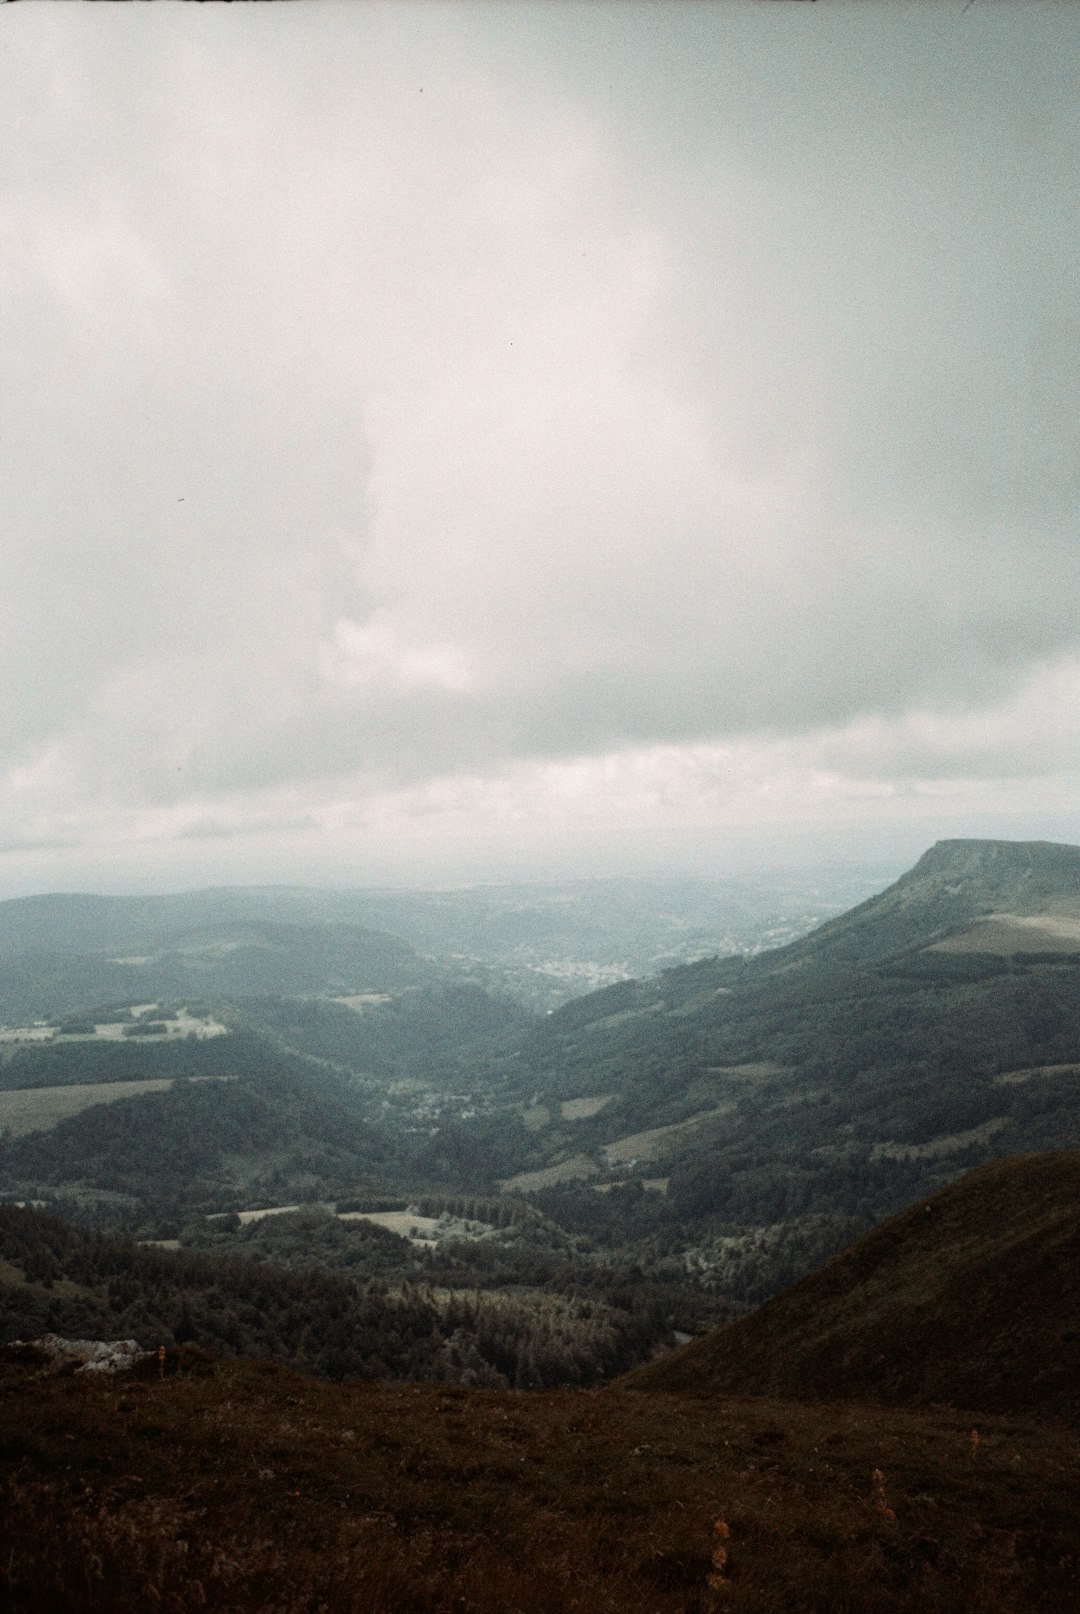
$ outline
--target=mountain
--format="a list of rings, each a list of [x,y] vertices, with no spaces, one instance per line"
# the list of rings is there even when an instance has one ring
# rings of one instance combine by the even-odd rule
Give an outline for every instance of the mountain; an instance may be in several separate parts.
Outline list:
[[[786,946],[748,958],[714,958],[665,972],[650,980],[623,982],[567,1005],[530,1030],[496,1069],[507,1093],[516,1092],[531,1129],[528,1167],[511,1180],[515,1188],[545,1195],[545,1207],[613,1183],[656,1182],[684,1222],[711,1217],[732,1224],[773,1225],[841,1211],[868,1224],[937,1189],[966,1169],[999,1156],[1080,1145],[1080,848],[1043,843],[942,841],[887,890]],[[714,1266],[715,1245],[694,1257]]]
[[[1001,1414],[1039,1416],[1080,1424],[1080,1152],[1062,1152],[997,1161],[899,1214],[765,1305],[630,1375],[623,1383],[638,1389],[831,1401],[858,1400],[908,1406],[951,1405]]]
[[[1007,955],[1027,952],[1080,953],[1080,847],[1057,843],[980,840],[944,840],[931,847],[911,869],[885,891],[821,927],[768,961],[775,966],[817,966],[852,961],[862,965],[913,950],[934,949]]]

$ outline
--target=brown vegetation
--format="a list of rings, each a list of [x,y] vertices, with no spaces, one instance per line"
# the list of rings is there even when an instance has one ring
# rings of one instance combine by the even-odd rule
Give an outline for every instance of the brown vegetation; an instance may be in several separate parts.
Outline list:
[[[187,1348],[131,1376],[103,1381],[46,1373],[30,1358],[0,1366],[0,1456],[3,1472],[4,1606],[14,1614],[143,1614],[147,1608],[342,1614],[571,1614],[658,1614],[715,1609],[866,1614],[1007,1614],[1074,1607],[1080,1590],[1080,1488],[1070,1432],[988,1417],[973,1442],[970,1416],[757,1402],[724,1402],[619,1391],[512,1393],[382,1385],[330,1386],[267,1364],[217,1362]]]
[[[1080,1152],[1070,1151],[1005,1160],[974,1172],[930,1199],[902,1212],[759,1309],[628,1376],[624,1383],[643,1389],[873,1401],[911,1406],[950,1404],[989,1411],[1034,1414],[1080,1424]]]

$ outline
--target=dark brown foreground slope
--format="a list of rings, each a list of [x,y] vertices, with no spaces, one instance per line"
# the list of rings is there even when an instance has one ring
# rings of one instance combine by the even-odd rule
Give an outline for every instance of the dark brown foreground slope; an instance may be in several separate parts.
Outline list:
[[[126,1380],[55,1376],[29,1361],[0,1360],[0,1604],[10,1614],[148,1614],[521,1614],[927,1614],[1060,1614],[1080,1607],[1080,1478],[1074,1430],[993,1418],[941,1413],[602,1391],[508,1392],[386,1385],[334,1386],[254,1362],[213,1363],[187,1351]]]
[[[622,1382],[639,1389],[872,1401],[913,1407],[940,1404],[1080,1423],[1080,1152],[1059,1152],[1000,1161],[974,1172],[928,1200],[904,1211],[759,1309],[630,1375]]]

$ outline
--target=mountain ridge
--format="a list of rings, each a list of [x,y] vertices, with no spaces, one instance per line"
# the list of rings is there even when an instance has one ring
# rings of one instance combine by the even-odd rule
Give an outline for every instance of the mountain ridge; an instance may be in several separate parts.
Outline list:
[[[945,1404],[1000,1414],[1038,1415],[1080,1424],[1080,1151],[1060,1151],[993,1162],[893,1217],[762,1306],[619,1381],[630,1388],[729,1395],[777,1395],[796,1400],[869,1401],[912,1407]]]
[[[981,918],[1002,913],[1024,918],[1041,914],[1080,915],[1080,847],[1055,842],[948,839],[937,842],[889,887],[773,954],[759,954],[758,969],[768,970],[808,962],[836,962],[857,957],[864,963],[937,944]]]

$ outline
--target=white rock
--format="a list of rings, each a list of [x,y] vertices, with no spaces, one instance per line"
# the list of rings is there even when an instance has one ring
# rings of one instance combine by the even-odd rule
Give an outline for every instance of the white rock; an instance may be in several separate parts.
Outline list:
[[[51,1333],[31,1340],[10,1342],[16,1346],[28,1346],[45,1354],[59,1367],[78,1362],[77,1372],[115,1373],[128,1370],[141,1360],[154,1354],[139,1346],[136,1340],[109,1341],[63,1338]]]

